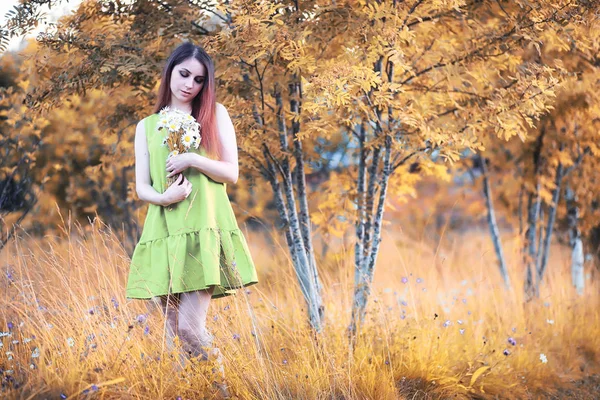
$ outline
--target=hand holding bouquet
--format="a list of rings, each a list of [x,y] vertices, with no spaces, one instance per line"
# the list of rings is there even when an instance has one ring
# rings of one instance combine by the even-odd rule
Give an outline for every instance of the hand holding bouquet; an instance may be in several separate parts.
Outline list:
[[[158,130],[168,132],[163,141],[162,145],[168,147],[170,152],[167,157],[167,161],[171,157],[188,151],[192,146],[198,150],[201,141],[200,128],[200,124],[191,115],[177,109],[173,109],[166,107],[159,112]],[[167,188],[178,179],[178,176],[167,177]]]
[[[167,160],[172,157],[189,151],[192,146],[198,150],[201,141],[200,128],[200,124],[191,115],[177,109],[173,109],[166,107],[159,112],[158,131],[164,131],[167,133],[163,140],[162,145],[167,147],[170,151],[167,157]],[[167,172],[167,183],[165,189],[178,180],[179,174],[169,177]],[[167,208],[172,211],[172,205]]]

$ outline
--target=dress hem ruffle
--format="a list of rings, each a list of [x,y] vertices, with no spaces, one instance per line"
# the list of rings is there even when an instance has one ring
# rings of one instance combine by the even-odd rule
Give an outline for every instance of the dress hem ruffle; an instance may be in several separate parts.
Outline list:
[[[131,259],[131,264],[126,293],[126,298],[147,299],[157,296],[205,289],[211,286],[216,286],[212,298],[218,298],[233,294],[233,290],[257,283],[256,271],[244,237],[240,229],[225,230],[217,227],[208,227],[200,229],[139,242],[135,249]]]
[[[254,285],[258,283],[258,281],[252,281],[238,287],[225,287],[226,291],[223,292],[217,295],[213,294],[212,299],[225,297],[236,294],[235,290],[241,289],[250,286]],[[155,297],[166,295],[168,293],[158,293],[160,294],[155,294],[151,296],[144,297],[140,296],[141,297],[136,297],[126,296],[126,299],[131,300],[149,300]],[[189,292],[208,289],[211,286],[220,286],[217,284],[209,284],[208,286],[199,288],[195,288],[188,290],[180,292],[172,292],[169,294],[173,294]]]

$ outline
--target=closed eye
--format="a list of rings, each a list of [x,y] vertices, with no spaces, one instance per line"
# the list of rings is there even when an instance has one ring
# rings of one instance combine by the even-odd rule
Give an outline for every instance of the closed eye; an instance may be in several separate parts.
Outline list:
[[[195,82],[199,84],[202,84],[205,80],[203,76],[199,76],[195,78]],[[179,74],[183,77],[187,77],[191,74],[186,70],[181,70]]]

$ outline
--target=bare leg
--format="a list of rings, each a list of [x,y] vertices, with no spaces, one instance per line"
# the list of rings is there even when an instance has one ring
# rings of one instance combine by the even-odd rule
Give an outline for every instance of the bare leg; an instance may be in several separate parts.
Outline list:
[[[216,361],[217,367],[213,368],[213,372],[219,371],[223,381],[219,382],[214,380],[213,384],[218,388],[223,398],[231,398],[226,384],[224,381],[225,377],[223,361],[223,358],[219,348],[213,347],[213,341],[214,337],[207,331],[206,326],[207,313],[214,287],[208,288],[210,289],[181,293],[181,301],[179,309],[179,334],[181,338],[184,349],[191,357],[196,357],[200,356],[202,360],[211,360]]]
[[[178,327],[178,311],[180,304],[180,293],[173,294],[160,296],[161,305],[161,309],[165,317],[165,324],[167,348],[170,350],[174,350],[174,339],[177,333]]]
[[[213,336],[209,334],[206,328],[206,321],[208,309],[214,287],[209,289],[181,293],[181,301],[179,309],[179,321],[178,332],[182,340],[182,344],[184,348],[192,357],[200,356],[207,358],[206,351],[201,348],[206,347],[212,347]]]

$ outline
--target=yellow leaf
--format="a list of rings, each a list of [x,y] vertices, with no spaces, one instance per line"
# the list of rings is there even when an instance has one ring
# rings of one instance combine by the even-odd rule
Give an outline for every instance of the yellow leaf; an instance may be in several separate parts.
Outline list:
[[[470,385],[470,387],[473,387],[473,385],[478,378],[486,371],[491,367],[489,366],[485,366],[481,367],[474,372],[471,378]]]

